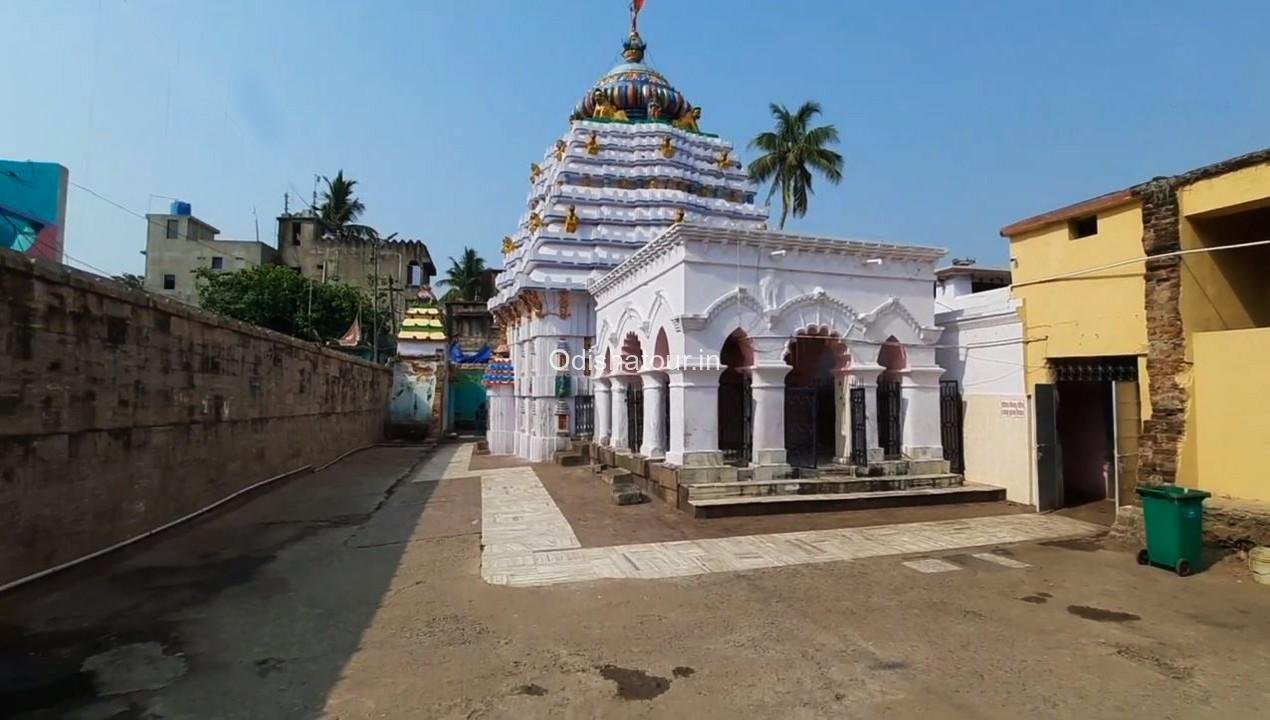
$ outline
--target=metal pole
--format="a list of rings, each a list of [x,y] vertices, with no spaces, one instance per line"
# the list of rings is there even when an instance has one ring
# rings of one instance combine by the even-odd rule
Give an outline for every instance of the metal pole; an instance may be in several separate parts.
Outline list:
[[[372,361],[378,363],[378,295],[379,273],[379,265],[378,238],[372,238],[372,245],[374,256],[373,284],[372,301],[373,305],[372,316]]]

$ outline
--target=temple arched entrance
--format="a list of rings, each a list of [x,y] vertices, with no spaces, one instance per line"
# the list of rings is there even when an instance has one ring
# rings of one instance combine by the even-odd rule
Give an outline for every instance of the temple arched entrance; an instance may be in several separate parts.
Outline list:
[[[907,368],[907,355],[903,345],[892,335],[883,344],[879,350],[877,363],[884,368],[878,377],[877,400],[877,422],[878,440],[885,459],[890,460],[900,459],[902,455],[903,433],[901,387],[902,371]]]
[[[798,333],[787,347],[784,359],[791,368],[785,379],[785,444],[787,461],[791,466],[812,468],[831,463],[834,457],[839,429],[835,392],[836,372],[844,369],[849,361],[848,349],[835,334],[831,334],[827,328],[812,327]]]
[[[724,366],[719,378],[717,415],[718,421],[718,442],[726,464],[746,465],[751,458],[753,404],[750,377],[743,369],[753,364],[753,352],[750,340],[741,330],[735,330],[725,341],[720,353],[720,362]]]

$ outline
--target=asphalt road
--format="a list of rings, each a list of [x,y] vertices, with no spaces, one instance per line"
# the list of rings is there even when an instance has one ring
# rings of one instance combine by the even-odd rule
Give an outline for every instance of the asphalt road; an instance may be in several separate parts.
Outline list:
[[[977,718],[1062,717],[1252,718],[1266,716],[1270,701],[1270,591],[1221,568],[1186,579],[1135,564],[1131,555],[1086,542],[1026,545],[996,550],[1031,567],[1010,569],[962,554],[946,558],[959,570],[925,575],[888,558],[649,582],[612,581],[523,589],[486,586],[479,578],[479,479],[414,482],[420,450],[379,448],[356,454],[322,473],[300,477],[138,548],[0,597],[0,715],[33,718],[245,718],[822,717]]]

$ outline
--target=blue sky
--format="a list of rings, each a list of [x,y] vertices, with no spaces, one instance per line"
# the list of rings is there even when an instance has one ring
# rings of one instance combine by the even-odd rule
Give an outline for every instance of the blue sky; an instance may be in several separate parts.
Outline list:
[[[60,161],[72,179],[137,212],[165,209],[169,197],[180,197],[229,238],[252,239],[254,206],[263,238],[271,241],[285,192],[311,194],[314,174],[346,173],[359,180],[367,221],[382,230],[426,240],[439,267],[468,244],[497,264],[500,237],[510,231],[526,199],[528,166],[565,131],[571,106],[617,59],[629,19],[624,0],[414,2],[61,0],[8,0],[0,4],[0,23],[6,27],[6,111],[0,119],[0,158]],[[808,217],[790,222],[792,231],[943,246],[984,263],[1002,263],[1008,250],[996,231],[1011,221],[1158,175],[1169,174],[1270,145],[1270,55],[1264,43],[1270,5],[1260,0],[1197,3],[1128,1],[880,3],[782,0],[739,2],[647,0],[640,22],[651,62],[703,111],[702,127],[743,146],[770,123],[766,104],[818,99],[841,134],[846,174],[840,187],[819,185]],[[75,258],[108,272],[142,272],[145,222],[72,187],[68,212],[67,251]]]

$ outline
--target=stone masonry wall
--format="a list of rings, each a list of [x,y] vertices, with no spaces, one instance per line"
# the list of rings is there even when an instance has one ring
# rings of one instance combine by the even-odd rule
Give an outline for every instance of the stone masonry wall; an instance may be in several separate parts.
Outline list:
[[[1181,313],[1181,257],[1157,257],[1181,249],[1178,189],[1193,183],[1270,161],[1270,149],[1263,149],[1171,177],[1159,177],[1131,189],[1142,205],[1143,246],[1146,257],[1145,300],[1148,345],[1147,364],[1152,418],[1144,422],[1139,444],[1139,482],[1150,485],[1176,482],[1180,450],[1185,430],[1185,415],[1190,396],[1190,368],[1185,358],[1186,334]]]
[[[1155,485],[1175,482],[1179,450],[1184,430],[1187,395],[1186,383],[1185,342],[1180,308],[1181,262],[1180,257],[1152,258],[1180,249],[1179,210],[1176,188],[1168,178],[1159,178],[1134,189],[1141,202],[1143,226],[1143,247],[1147,257],[1145,279],[1145,308],[1148,340],[1147,367],[1152,417],[1144,422],[1139,445],[1139,479],[1142,484]]]
[[[123,541],[202,508],[248,485],[308,465],[317,465],[382,438],[392,375],[387,369],[295,339],[221,317],[53,263],[32,261],[9,251],[0,251],[0,518],[0,585]]]

